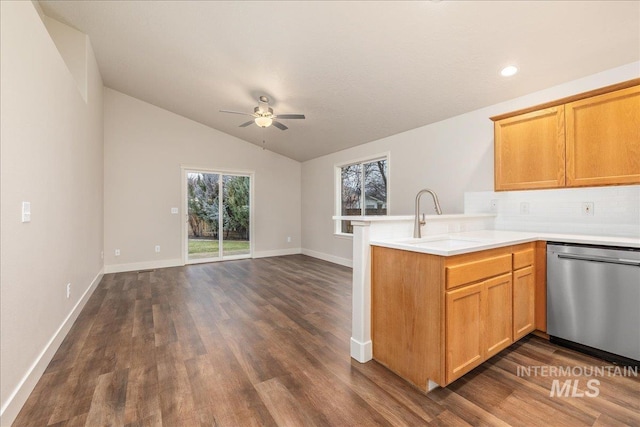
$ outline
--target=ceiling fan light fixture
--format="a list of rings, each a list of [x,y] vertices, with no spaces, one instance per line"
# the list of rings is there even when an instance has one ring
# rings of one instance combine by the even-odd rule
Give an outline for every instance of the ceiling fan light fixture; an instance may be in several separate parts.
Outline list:
[[[265,128],[269,127],[272,124],[273,120],[271,117],[267,117],[261,116],[260,117],[256,117],[255,120],[256,125],[261,126],[259,127]]]
[[[284,131],[288,129],[288,127],[279,121],[275,121],[274,119],[305,119],[305,114],[285,114],[275,115],[273,109],[268,104],[268,97],[262,96],[258,99],[259,105],[253,109],[253,113],[248,113],[229,110],[220,110],[220,112],[249,116],[253,119],[239,125],[239,127],[243,128],[255,123],[258,127],[265,128],[269,127],[273,124],[279,130]]]

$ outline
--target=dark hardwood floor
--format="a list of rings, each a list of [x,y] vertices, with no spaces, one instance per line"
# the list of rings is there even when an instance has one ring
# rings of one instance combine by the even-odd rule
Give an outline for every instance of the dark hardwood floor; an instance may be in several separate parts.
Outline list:
[[[301,255],[205,264],[143,272],[106,275],[95,291],[14,423],[15,426],[241,426],[264,425],[299,426],[327,425],[462,426],[470,425],[525,426],[640,426],[640,378],[613,376],[599,377],[598,397],[549,397],[554,377],[539,375],[518,375],[518,366],[581,366],[608,365],[604,362],[557,346],[534,336],[523,339],[445,389],[422,394],[374,361],[362,365],[349,357],[351,317],[351,270]],[[594,377],[578,377],[581,391],[589,391],[585,382]]]

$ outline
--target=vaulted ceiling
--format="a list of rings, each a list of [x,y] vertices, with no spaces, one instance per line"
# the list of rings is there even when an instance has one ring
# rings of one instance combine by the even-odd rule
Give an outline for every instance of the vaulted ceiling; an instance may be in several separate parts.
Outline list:
[[[106,86],[258,145],[297,160],[302,161],[398,133],[640,59],[640,2],[630,1],[377,1],[369,2],[329,1],[325,2],[215,1],[40,1],[44,13],[89,35]],[[260,95],[268,96],[276,113],[305,113],[307,120],[282,120],[290,129],[239,127],[248,117],[219,113],[221,109],[252,112]],[[516,64],[521,72],[507,79],[498,73],[507,64]]]

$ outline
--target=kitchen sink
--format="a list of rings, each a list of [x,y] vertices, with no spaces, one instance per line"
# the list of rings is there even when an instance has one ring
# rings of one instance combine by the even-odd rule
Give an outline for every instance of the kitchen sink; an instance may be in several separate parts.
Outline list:
[[[423,248],[446,249],[451,249],[481,245],[490,241],[486,239],[465,239],[449,236],[435,236],[418,239],[405,240],[400,243],[417,247]]]
[[[484,243],[478,241],[447,238],[445,239],[436,240],[432,240],[421,242],[409,243],[417,247],[430,248],[435,248],[448,249],[455,248],[472,246]]]

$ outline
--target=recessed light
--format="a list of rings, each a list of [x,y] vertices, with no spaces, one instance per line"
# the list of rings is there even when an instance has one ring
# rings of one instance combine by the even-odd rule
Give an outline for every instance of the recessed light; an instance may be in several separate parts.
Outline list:
[[[504,67],[501,71],[501,75],[505,77],[509,77],[514,75],[518,72],[518,68],[512,65],[511,65]]]

